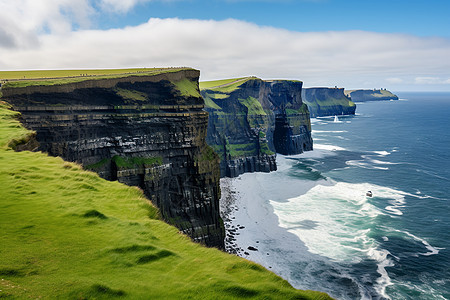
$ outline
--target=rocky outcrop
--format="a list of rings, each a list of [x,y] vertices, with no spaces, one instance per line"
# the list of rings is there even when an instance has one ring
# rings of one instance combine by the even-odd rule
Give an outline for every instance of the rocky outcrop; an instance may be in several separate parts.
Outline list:
[[[245,172],[268,172],[276,170],[275,152],[283,154],[298,154],[312,149],[311,127],[308,107],[303,103],[301,95],[302,82],[283,80],[266,81],[253,77],[233,80],[201,83],[201,92],[206,104],[205,110],[209,112],[209,118],[207,142],[219,155],[221,160],[220,167],[222,177],[235,177]]]
[[[130,76],[123,78],[90,80],[73,84],[48,86],[31,86],[27,88],[8,89],[3,87],[3,99],[12,104],[14,108],[22,113],[22,120],[26,127],[36,132],[36,138],[40,145],[38,149],[54,156],[61,156],[66,160],[78,162],[88,169],[96,171],[103,178],[137,186],[144,190],[147,197],[159,208],[164,219],[192,237],[196,241],[212,246],[224,248],[224,232],[223,223],[219,216],[219,158],[205,142],[208,119],[208,114],[203,109],[205,104],[199,93],[198,85],[199,71],[191,69],[184,69],[151,76]]]
[[[398,96],[385,89],[361,90],[363,89],[360,90],[346,90],[345,93],[348,97],[350,97],[353,102],[378,101],[389,100],[398,100]]]
[[[354,115],[355,113],[356,107],[355,103],[351,101],[349,97],[344,94],[344,88],[332,88],[320,87],[318,88],[304,88],[302,91],[302,96],[303,100],[308,106],[309,112],[310,110],[311,117],[331,116],[338,115]]]

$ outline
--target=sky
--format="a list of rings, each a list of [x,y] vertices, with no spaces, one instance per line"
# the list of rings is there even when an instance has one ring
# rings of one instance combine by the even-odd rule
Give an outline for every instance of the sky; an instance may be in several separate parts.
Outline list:
[[[386,88],[393,91],[450,91],[450,0],[444,0],[368,0],[362,1],[324,0],[123,0],[0,0],[0,70],[71,69],[189,66],[201,70],[201,80],[209,80],[248,76],[255,76],[265,79],[294,79],[303,81],[305,87],[337,86],[349,89],[364,88]]]

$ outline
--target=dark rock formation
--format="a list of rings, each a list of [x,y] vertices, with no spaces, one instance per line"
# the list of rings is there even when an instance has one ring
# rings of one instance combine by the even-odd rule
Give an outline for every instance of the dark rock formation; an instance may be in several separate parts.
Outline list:
[[[205,100],[206,109],[209,113],[209,118],[207,142],[219,155],[221,159],[221,177],[235,177],[245,172],[268,172],[276,170],[275,151],[284,154],[298,154],[312,149],[311,128],[308,109],[301,98],[302,82],[283,80],[266,81],[253,77],[231,80],[227,84],[210,87],[215,83],[208,82],[208,88],[202,88],[201,93]]]
[[[350,97],[353,102],[378,101],[389,100],[398,100],[398,96],[385,89],[361,90],[363,89],[360,90],[347,90],[346,89],[345,94]]]
[[[224,232],[223,223],[219,216],[219,158],[205,142],[208,118],[208,114],[203,110],[204,103],[199,93],[198,85],[199,71],[190,69],[149,76],[131,76],[122,78],[89,80],[65,85],[41,86],[32,86],[25,88],[7,89],[3,88],[3,98],[13,105],[14,109],[22,112],[22,120],[26,127],[36,131],[36,138],[40,145],[39,149],[54,156],[60,156],[67,160],[80,163],[86,168],[96,171],[102,178],[141,187],[149,199],[159,208],[165,220],[174,225],[197,241],[209,246],[224,247]]]
[[[275,127],[273,135],[273,144],[276,152],[285,155],[292,155],[304,152],[302,151],[312,150],[312,140],[306,139],[305,140],[305,136],[310,136],[310,133],[307,128],[302,126],[297,128],[298,133],[294,133],[295,127],[290,125],[291,124],[288,115],[280,113],[275,115]]]
[[[302,91],[302,96],[303,100],[308,106],[309,112],[310,110],[311,117],[329,116],[338,115],[351,115],[355,114],[356,106],[344,93],[344,88],[326,88],[322,87],[320,88],[304,88]]]

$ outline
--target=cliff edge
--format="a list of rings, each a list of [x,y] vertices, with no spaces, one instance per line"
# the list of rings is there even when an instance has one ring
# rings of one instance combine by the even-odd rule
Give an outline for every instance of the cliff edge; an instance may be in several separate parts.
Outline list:
[[[303,103],[301,95],[302,81],[280,80],[264,80],[254,77],[237,78],[217,81],[204,82],[200,84],[202,96],[205,100],[205,109],[209,114],[209,121],[206,141],[219,155],[221,160],[220,167],[222,177],[235,177],[246,172],[268,172],[276,170],[275,152],[287,155],[301,153],[312,149],[311,127],[308,107]]]
[[[360,89],[362,90],[346,90],[345,93],[348,97],[350,97],[353,102],[377,101],[390,100],[398,100],[398,96],[397,96],[391,92],[385,89],[380,89],[366,90]]]
[[[12,151],[18,145],[33,140],[35,133],[23,128],[17,119],[21,113],[10,110],[11,106],[0,100],[0,278],[0,299],[231,299],[331,299],[326,293],[296,290],[286,281],[261,266],[244,259],[213,248],[207,248],[191,241],[176,228],[162,221],[158,210],[145,198],[141,189],[127,186],[116,181],[107,181],[90,171],[83,170],[82,166],[40,152]]]
[[[344,94],[344,88],[335,88],[319,87],[317,88],[303,88],[302,92],[302,96],[303,100],[307,105],[311,115],[311,117],[332,116],[335,115],[355,115],[356,106],[354,102],[350,100],[351,99]]]
[[[140,187],[148,198],[159,208],[164,219],[197,241],[207,245],[223,248],[224,232],[223,223],[219,216],[219,158],[205,142],[208,114],[203,110],[204,104],[198,88],[199,71],[187,68],[162,70],[156,72],[98,77],[74,78],[67,80],[36,82],[11,82],[2,86],[3,99],[13,105],[14,110],[21,112],[23,125],[36,132],[35,138],[39,144],[37,150],[81,164],[87,169],[96,171],[102,178]]]

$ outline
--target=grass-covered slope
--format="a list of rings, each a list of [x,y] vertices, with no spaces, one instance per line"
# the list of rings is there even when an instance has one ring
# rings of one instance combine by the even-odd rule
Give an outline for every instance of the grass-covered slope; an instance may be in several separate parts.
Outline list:
[[[235,78],[218,80],[208,81],[203,81],[199,83],[200,88],[201,90],[206,89],[219,89],[231,86],[235,89],[240,85],[246,81],[255,77],[243,77],[241,78]]]
[[[16,140],[12,145],[33,136],[16,121],[17,113],[7,110],[7,104],[0,101],[0,298],[13,299],[226,299],[244,298],[265,299],[330,299],[326,294],[316,292],[295,290],[285,281],[258,265],[237,257],[193,243],[185,236],[179,234],[176,228],[168,225],[159,219],[157,209],[146,200],[140,190],[114,182],[105,181],[94,173],[83,170],[80,166],[39,152],[15,152],[9,146],[12,139]]]

